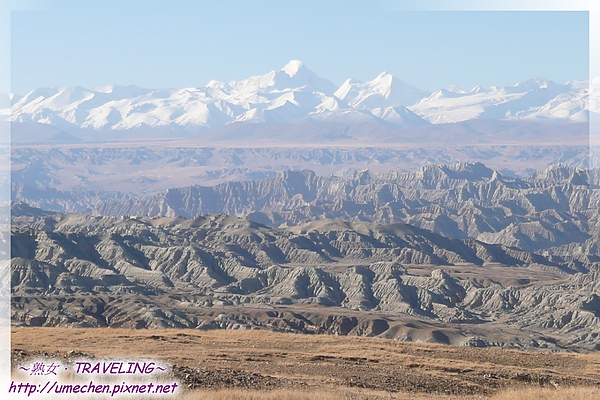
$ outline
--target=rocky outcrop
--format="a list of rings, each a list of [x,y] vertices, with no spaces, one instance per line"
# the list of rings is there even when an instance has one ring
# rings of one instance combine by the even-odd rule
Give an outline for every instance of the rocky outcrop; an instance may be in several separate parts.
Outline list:
[[[169,190],[155,197],[125,201],[106,201],[96,204],[93,212],[102,215],[182,216],[189,218],[214,213],[243,216],[270,226],[292,226],[319,219],[342,219],[348,221],[373,221],[383,223],[403,222],[454,238],[473,238],[485,242],[517,247],[529,251],[547,250],[560,255],[568,255],[568,250],[550,250],[555,247],[581,245],[588,249],[596,244],[600,225],[600,193],[594,188],[598,179],[596,170],[582,170],[558,165],[527,179],[505,177],[481,164],[459,164],[452,166],[428,166],[411,173],[374,174],[367,171],[358,172],[348,178],[331,176],[321,177],[308,170],[280,173],[276,177],[257,181],[229,182],[210,187],[196,186]]]
[[[11,270],[13,323],[23,325],[221,328],[255,328],[301,332],[367,335],[468,345],[472,342],[479,345],[528,346],[533,335],[538,346],[594,350],[600,325],[598,261],[579,262],[579,273],[570,260],[559,256],[546,256],[474,240],[451,239],[417,227],[400,223],[382,224],[324,219],[293,227],[273,228],[243,218],[221,215],[208,215],[191,219],[180,217],[99,217],[48,213],[21,206],[13,207],[12,266]],[[507,325],[510,335],[491,334],[501,322]]]

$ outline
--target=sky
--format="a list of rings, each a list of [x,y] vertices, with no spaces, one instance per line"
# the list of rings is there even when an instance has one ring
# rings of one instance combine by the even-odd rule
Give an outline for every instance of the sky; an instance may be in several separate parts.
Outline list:
[[[419,11],[418,2],[313,0],[261,1],[225,0],[220,1],[186,0],[159,1],[155,0],[39,0],[26,11],[13,11],[11,15],[11,92],[23,95],[38,87],[73,86],[135,85],[148,88],[178,88],[203,86],[212,79],[223,81],[238,80],[282,68],[289,60],[298,59],[314,72],[340,86],[347,77],[367,81],[386,71],[417,87],[431,92],[454,84],[467,90],[477,85],[486,87],[512,85],[531,78],[538,77],[562,83],[588,78],[589,15],[584,11]]]

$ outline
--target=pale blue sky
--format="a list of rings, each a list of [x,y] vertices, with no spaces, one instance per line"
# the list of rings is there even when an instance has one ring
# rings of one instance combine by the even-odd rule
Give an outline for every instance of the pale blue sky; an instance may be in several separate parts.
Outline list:
[[[349,77],[368,81],[384,70],[417,87],[432,91],[454,84],[469,89],[476,85],[511,85],[536,76],[562,82],[588,78],[588,13],[573,11],[407,11],[406,2],[372,1],[272,1],[110,0],[94,1],[62,0],[39,2],[39,11],[12,12],[11,22],[12,91],[21,95],[36,87],[80,85],[90,87],[112,84],[131,84],[151,88],[173,88],[203,86],[211,79],[226,81],[239,79],[281,68],[290,59],[300,59],[314,72],[338,85]]]

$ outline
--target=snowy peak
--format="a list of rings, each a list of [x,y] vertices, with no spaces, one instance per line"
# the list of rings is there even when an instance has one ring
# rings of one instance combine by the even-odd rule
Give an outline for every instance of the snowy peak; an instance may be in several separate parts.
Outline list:
[[[415,127],[428,125],[430,123],[403,106],[387,107],[377,108],[370,110],[371,114],[379,118],[396,126],[403,127]]]
[[[308,91],[317,92],[330,95],[336,90],[335,86],[329,81],[320,77],[308,68],[299,60],[292,60],[283,67],[277,77],[280,85],[290,88],[294,88],[305,87]]]
[[[587,118],[587,101],[588,95],[586,86],[576,82],[563,85],[547,80],[537,78],[518,83],[514,86],[502,87],[493,87],[488,90],[477,86],[468,93],[456,88],[443,89],[413,105],[409,109],[432,123],[453,123],[476,119],[499,119],[518,120],[523,119],[545,121],[585,122]]]
[[[302,62],[298,60],[292,60],[282,68],[282,72],[283,71],[291,78],[295,76],[298,72],[302,70],[306,70],[306,68]]]
[[[400,82],[396,79],[390,74],[386,72],[382,72],[381,74],[376,77],[373,81],[371,81],[372,86],[371,86],[374,91],[382,96],[386,99],[390,99],[392,95],[394,87],[398,91],[404,88],[398,87],[404,84]]]
[[[541,89],[555,88],[560,87],[564,87],[564,85],[559,85],[554,82],[542,79],[543,78],[535,78],[515,84],[514,87],[516,90],[521,92],[526,91],[531,91]]]
[[[407,106],[413,104],[424,97],[428,95],[428,93],[411,86],[403,82],[387,72],[383,72],[371,81],[363,83],[348,79],[333,95],[347,102],[350,106],[361,109],[367,109],[394,106]]]
[[[320,77],[310,70],[300,61],[296,60],[292,60],[281,69],[277,71],[271,71],[267,74],[254,76],[241,81],[231,81],[224,89],[232,92],[243,93],[259,92],[266,93],[270,91],[282,91],[300,88],[304,88],[308,91],[330,94],[335,90],[335,86],[329,81]],[[209,88],[221,87],[220,82],[210,81]]]
[[[451,86],[447,88],[441,89],[433,93],[429,96],[419,101],[421,103],[438,99],[444,99],[461,97],[467,94],[461,89],[455,86]],[[469,93],[474,94],[480,93],[483,91],[480,87],[477,91]]]
[[[349,78],[334,92],[334,96],[341,100],[346,100],[349,96],[350,91],[352,90],[355,85],[360,84],[360,82],[358,82],[351,78]]]
[[[16,122],[49,124],[63,129],[126,130],[135,128],[156,127],[179,130],[211,129],[236,122],[266,123],[271,122],[285,123],[317,120],[346,123],[373,123],[403,127],[413,127],[433,123],[450,123],[482,118],[509,120],[521,119],[581,122],[587,121],[589,112],[598,112],[600,106],[596,100],[600,80],[570,82],[564,85],[537,78],[522,82],[513,86],[485,89],[478,86],[467,92],[457,87],[449,87],[431,94],[407,84],[388,72],[383,72],[370,81],[362,82],[349,78],[338,88],[313,72],[299,60],[291,60],[280,69],[229,83],[212,80],[204,87],[196,88],[152,90],[133,86],[108,86],[91,89],[81,87],[36,89],[22,97],[12,96],[0,97],[0,119]]]

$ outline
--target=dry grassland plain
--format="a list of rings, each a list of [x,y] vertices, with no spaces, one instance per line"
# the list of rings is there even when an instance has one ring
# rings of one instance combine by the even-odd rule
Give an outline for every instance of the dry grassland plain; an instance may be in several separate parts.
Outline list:
[[[386,339],[342,336],[285,334],[251,330],[247,331],[221,330],[204,331],[171,329],[160,330],[34,328],[12,328],[13,368],[37,357],[57,357],[71,362],[78,357],[96,357],[104,359],[149,359],[167,363],[184,389],[175,397],[185,399],[255,399],[276,400],[299,399],[464,399],[600,399],[600,354],[554,353],[475,348],[403,342]]]

